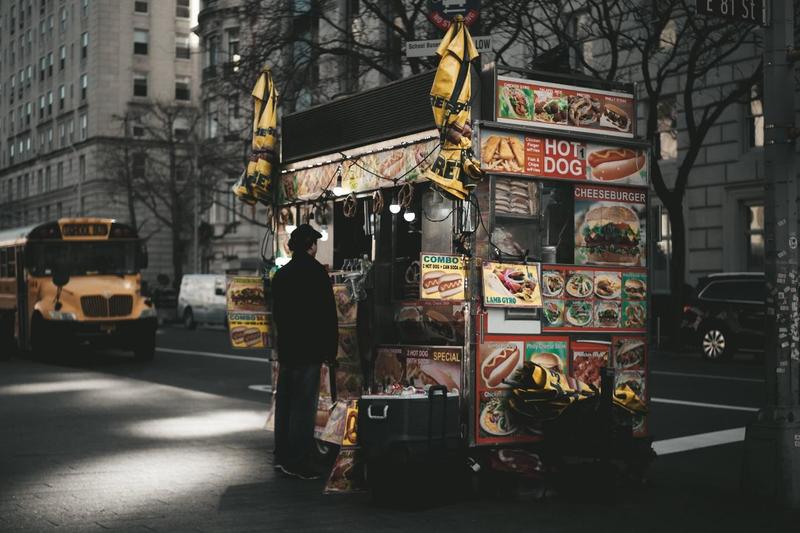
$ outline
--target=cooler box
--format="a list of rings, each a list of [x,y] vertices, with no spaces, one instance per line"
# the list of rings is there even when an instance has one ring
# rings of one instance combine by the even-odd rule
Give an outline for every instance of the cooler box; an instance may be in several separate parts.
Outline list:
[[[458,446],[460,439],[460,426],[459,395],[455,393],[448,393],[445,388],[431,387],[430,392],[405,396],[364,395],[359,399],[358,418],[358,444],[370,455],[381,455],[393,449],[404,448],[409,451],[425,451],[430,447],[453,448]]]

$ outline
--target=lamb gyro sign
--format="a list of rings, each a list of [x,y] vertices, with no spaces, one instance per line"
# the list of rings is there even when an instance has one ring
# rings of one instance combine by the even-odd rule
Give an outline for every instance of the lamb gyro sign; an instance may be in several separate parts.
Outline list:
[[[496,118],[498,122],[525,125],[529,125],[566,131],[574,131],[594,133],[630,138],[634,137],[636,124],[634,102],[634,95],[630,93],[592,89],[559,84],[499,76],[497,84]]]

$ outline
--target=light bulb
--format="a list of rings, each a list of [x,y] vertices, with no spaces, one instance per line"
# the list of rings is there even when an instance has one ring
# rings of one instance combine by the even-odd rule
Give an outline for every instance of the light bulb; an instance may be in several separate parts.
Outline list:
[[[401,207],[400,205],[396,203],[392,203],[391,205],[390,203],[389,209],[392,214],[397,214],[401,211]]]
[[[342,185],[342,169],[340,165],[336,171],[336,181],[332,191],[335,196],[341,196],[346,193]]]
[[[338,185],[334,187],[333,187],[332,191],[335,196],[341,196],[345,194],[345,192],[344,188],[339,185]]]
[[[405,221],[409,222],[413,222],[415,219],[415,212],[413,211],[408,210],[404,213],[403,217]]]
[[[328,240],[329,236],[328,229],[327,231],[326,227],[322,227],[320,231],[321,235],[322,235],[320,240],[323,241],[323,242]]]
[[[297,229],[297,226],[293,224],[287,224],[285,227],[287,234],[290,234]]]

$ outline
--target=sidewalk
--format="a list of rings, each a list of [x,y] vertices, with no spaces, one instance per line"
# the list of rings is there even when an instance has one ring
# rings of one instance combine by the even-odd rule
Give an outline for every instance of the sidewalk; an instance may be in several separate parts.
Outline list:
[[[736,444],[665,456],[653,462],[649,487],[632,491],[615,503],[573,502],[564,496],[538,501],[529,496],[480,499],[418,511],[403,511],[372,507],[367,495],[322,495],[322,481],[304,482],[278,477],[270,467],[272,435],[261,428],[266,414],[263,404],[97,373],[14,360],[0,363],[0,473],[0,530],[7,531],[354,531],[597,531],[607,532],[676,531],[798,531],[800,513],[779,512],[741,497],[738,492],[741,445]],[[606,492],[602,480],[585,480],[595,485],[598,497]]]

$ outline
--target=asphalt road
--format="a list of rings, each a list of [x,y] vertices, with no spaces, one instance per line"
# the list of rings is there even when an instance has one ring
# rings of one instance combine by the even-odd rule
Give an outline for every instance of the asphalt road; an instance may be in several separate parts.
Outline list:
[[[726,364],[710,364],[689,353],[655,352],[650,358],[651,429],[660,455],[650,467],[647,486],[621,491],[608,502],[606,480],[588,476],[584,483],[590,488],[579,500],[565,493],[540,499],[531,491],[452,503],[433,502],[426,508],[412,511],[372,506],[366,494],[322,495],[322,482],[301,482],[277,477],[271,469],[271,433],[262,430],[270,398],[268,365],[263,353],[230,350],[223,329],[168,327],[159,332],[156,361],[139,365],[123,352],[73,354],[68,360],[44,363],[16,357],[0,363],[0,531],[86,531],[110,529],[172,531],[324,531],[413,530],[516,531],[522,528],[539,531],[798,531],[800,514],[778,510],[743,497],[739,491],[742,448],[740,433],[764,398],[763,368],[753,358],[743,357]]]

